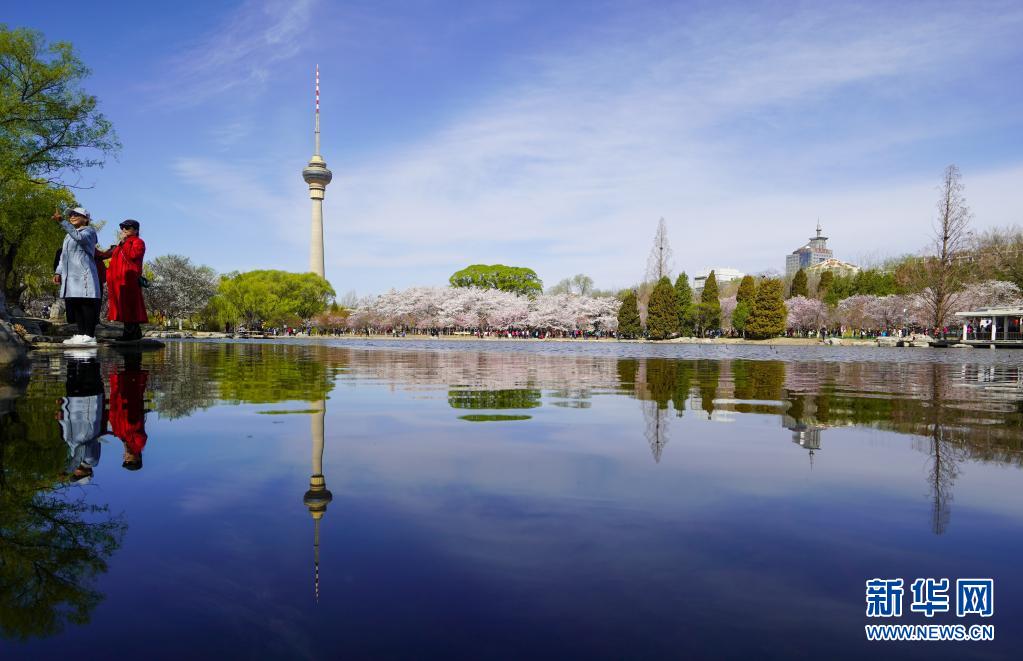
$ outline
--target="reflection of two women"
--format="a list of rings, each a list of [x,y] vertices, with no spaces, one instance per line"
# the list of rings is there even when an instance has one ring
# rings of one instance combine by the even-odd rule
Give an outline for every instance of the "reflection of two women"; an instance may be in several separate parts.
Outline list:
[[[144,396],[148,373],[141,369],[141,354],[126,354],[123,367],[110,375],[109,411],[104,405],[105,395],[99,363],[90,350],[83,355],[70,355],[67,364],[67,396],[61,400],[61,409],[58,415],[63,437],[69,448],[69,470],[71,483],[84,484],[90,480],[99,461],[101,448],[99,437],[109,433],[122,441],[124,448],[122,467],[129,470],[139,470],[142,466],[142,453],[148,439],[145,429]]]

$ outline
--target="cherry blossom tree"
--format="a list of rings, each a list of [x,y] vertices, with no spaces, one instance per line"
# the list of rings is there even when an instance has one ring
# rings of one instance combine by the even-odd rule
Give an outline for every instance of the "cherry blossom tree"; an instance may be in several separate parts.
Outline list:
[[[785,304],[788,312],[787,321],[789,327],[802,332],[820,328],[827,321],[827,311],[826,304],[822,301],[801,296],[786,299]]]
[[[731,322],[733,313],[737,305],[737,300],[736,296],[731,296],[729,297],[719,299],[721,327],[726,330],[731,330],[732,328]]]
[[[1023,296],[1018,286],[1013,283],[1005,281],[989,280],[967,285],[958,298],[954,312],[973,310],[989,307],[1017,306],[1023,303]]]

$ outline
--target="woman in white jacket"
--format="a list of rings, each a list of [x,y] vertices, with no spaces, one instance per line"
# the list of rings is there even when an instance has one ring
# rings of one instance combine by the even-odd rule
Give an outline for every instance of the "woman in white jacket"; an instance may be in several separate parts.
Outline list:
[[[101,290],[95,259],[95,252],[98,239],[96,231],[90,225],[90,214],[85,208],[77,207],[70,211],[69,220],[64,220],[58,210],[52,218],[59,223],[66,233],[53,281],[60,286],[59,297],[64,299],[68,322],[77,324],[79,336],[87,336],[88,341],[94,342],[95,331],[99,318]],[[80,341],[85,338],[73,338]]]

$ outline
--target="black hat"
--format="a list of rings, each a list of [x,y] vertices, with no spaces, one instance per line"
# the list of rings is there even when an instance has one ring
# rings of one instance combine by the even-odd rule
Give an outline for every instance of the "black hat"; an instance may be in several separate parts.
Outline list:
[[[123,229],[130,229],[138,231],[140,227],[139,221],[132,219],[126,219],[120,223],[119,227]]]

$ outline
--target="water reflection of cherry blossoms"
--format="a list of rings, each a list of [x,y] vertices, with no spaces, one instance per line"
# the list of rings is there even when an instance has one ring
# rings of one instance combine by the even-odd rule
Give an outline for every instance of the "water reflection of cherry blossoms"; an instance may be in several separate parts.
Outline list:
[[[1017,365],[938,361],[801,361],[722,359],[623,358],[580,354],[564,355],[525,351],[363,349],[325,345],[219,345],[176,344],[161,355],[153,370],[157,409],[164,416],[178,416],[222,402],[321,401],[333,387],[339,374],[352,383],[384,384],[391,389],[415,392],[417,397],[445,398],[457,417],[470,422],[528,422],[542,406],[588,408],[596,395],[625,396],[638,400],[645,435],[654,462],[661,462],[680,418],[687,414],[725,424],[739,415],[772,416],[790,433],[789,439],[807,452],[811,470],[815,456],[826,451],[826,431],[836,427],[865,426],[914,436],[912,446],[929,457],[928,486],[933,503],[933,528],[938,534],[947,528],[953,487],[962,462],[969,460],[1023,465],[1023,368]]]

